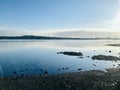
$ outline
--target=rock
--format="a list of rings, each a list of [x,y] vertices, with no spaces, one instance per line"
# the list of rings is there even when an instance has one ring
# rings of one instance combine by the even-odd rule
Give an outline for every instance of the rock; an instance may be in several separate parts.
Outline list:
[[[48,71],[45,71],[45,74],[48,74]]]
[[[15,74],[16,74],[16,71],[12,72]]]
[[[88,58],[91,56],[86,56]]]
[[[62,54],[72,56],[82,56],[84,55],[80,52],[70,52],[66,51],[64,52],[59,52],[56,54]]]
[[[61,69],[58,69],[59,72]]]
[[[83,69],[79,68],[78,71],[79,69],[79,71]]]
[[[108,44],[105,46],[115,46],[120,47],[120,44]]]
[[[113,66],[115,66],[114,64]]]
[[[120,60],[120,58],[115,56],[111,56],[101,55],[94,55],[92,58],[92,60],[96,60],[94,59],[99,60]]]
[[[111,51],[110,49],[109,53],[113,52]]]
[[[95,66],[96,66],[96,64],[92,64]]]

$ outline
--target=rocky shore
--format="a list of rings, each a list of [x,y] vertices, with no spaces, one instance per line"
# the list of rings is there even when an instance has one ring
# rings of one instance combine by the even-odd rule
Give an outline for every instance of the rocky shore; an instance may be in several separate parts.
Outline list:
[[[107,72],[97,70],[87,71],[83,71],[74,73],[70,73],[54,75],[47,75],[37,76],[33,76],[15,77],[1,77],[0,80],[0,90],[120,90],[120,69],[118,68],[116,69],[111,69],[107,70]]]

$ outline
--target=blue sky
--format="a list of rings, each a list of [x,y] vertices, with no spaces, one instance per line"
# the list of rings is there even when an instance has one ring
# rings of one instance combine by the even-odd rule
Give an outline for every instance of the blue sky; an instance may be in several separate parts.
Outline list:
[[[116,27],[116,23],[119,23],[119,20],[117,22],[117,19],[120,19],[119,16],[120,9],[119,5],[120,6],[119,0],[0,0],[0,33],[3,34],[7,33],[8,34],[12,32],[16,33],[20,31],[27,32],[31,32],[31,34],[39,31],[40,32],[45,32],[49,31],[53,32],[57,30],[61,31],[68,30],[73,30],[71,31],[82,29],[87,28],[89,31],[89,28],[94,28],[100,30],[102,26],[103,27],[108,29],[112,29],[117,27],[117,31],[119,31],[119,29],[118,24]],[[112,25],[114,26],[110,27],[108,27]],[[116,22],[115,20],[116,18]]]

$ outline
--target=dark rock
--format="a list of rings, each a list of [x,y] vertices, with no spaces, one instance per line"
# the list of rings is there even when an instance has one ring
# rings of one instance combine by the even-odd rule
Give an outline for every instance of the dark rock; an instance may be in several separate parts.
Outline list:
[[[101,55],[94,55],[92,58],[92,60],[96,60],[94,59],[101,60],[120,60],[120,58],[115,56],[111,56]]]
[[[115,66],[114,64],[113,66]]]
[[[110,49],[109,53],[113,52],[111,51]]]
[[[45,71],[45,74],[48,74],[48,71]]]
[[[58,69],[59,72],[61,69]]]
[[[116,46],[120,47],[120,44],[108,44],[105,46]]]
[[[15,74],[16,74],[16,71],[12,72]]]
[[[84,55],[80,52],[70,52],[66,51],[64,52],[59,52],[56,54],[62,54],[72,56],[82,56]]]
[[[79,69],[79,71],[83,69],[79,68],[78,71]]]

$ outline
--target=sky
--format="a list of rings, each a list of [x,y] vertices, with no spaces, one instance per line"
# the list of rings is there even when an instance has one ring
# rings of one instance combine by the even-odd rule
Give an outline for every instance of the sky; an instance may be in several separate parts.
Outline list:
[[[63,32],[64,36],[68,35],[69,37],[68,33],[74,32],[78,33],[78,31],[87,32],[95,31],[99,31],[104,32],[104,31],[109,32],[120,32],[120,0],[0,0],[0,35],[22,35],[26,34],[41,35],[53,35],[58,36],[60,31],[61,36]]]

